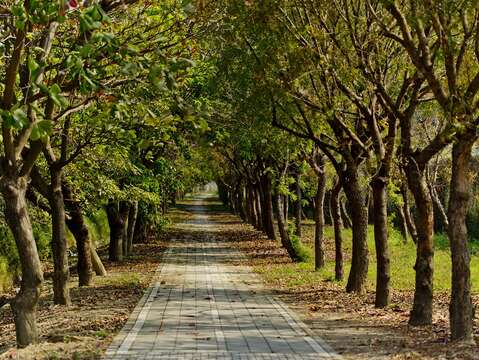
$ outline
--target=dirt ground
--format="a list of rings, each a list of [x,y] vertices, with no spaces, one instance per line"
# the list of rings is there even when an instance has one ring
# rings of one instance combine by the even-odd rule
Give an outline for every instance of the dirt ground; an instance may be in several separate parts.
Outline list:
[[[266,285],[301,315],[305,323],[316,333],[324,339],[340,354],[346,359],[455,359],[459,360],[479,359],[479,347],[458,343],[448,342],[448,293],[435,293],[433,326],[412,327],[407,324],[413,296],[413,292],[393,291],[391,298],[392,305],[385,309],[375,309],[374,304],[374,292],[369,292],[363,296],[346,293],[342,286],[329,280],[322,281],[314,285],[290,286],[279,277],[272,281],[269,275]],[[228,229],[223,231],[220,236],[227,242],[247,253],[250,264],[257,272],[264,273],[290,262],[289,258],[277,241],[271,241],[250,226],[242,223],[234,216],[224,213],[217,220],[228,223]],[[325,253],[334,254],[334,242],[330,239],[325,239]],[[479,345],[479,319],[475,318],[475,340]],[[479,297],[475,295],[474,304],[479,305]]]
[[[77,276],[72,276],[70,285],[71,289],[72,306],[66,308],[62,306],[53,305],[52,298],[51,281],[47,279],[39,305],[37,317],[40,335],[40,343],[20,350],[15,348],[15,332],[11,310],[8,305],[3,307],[0,311],[0,359],[23,359],[27,360],[42,359],[99,359],[117,333],[123,326],[127,320],[129,315],[147,288],[160,260],[161,254],[165,248],[165,241],[159,240],[135,245],[133,255],[119,265],[105,261],[106,251],[101,252],[108,275],[104,277],[95,277],[94,286],[77,288]]]

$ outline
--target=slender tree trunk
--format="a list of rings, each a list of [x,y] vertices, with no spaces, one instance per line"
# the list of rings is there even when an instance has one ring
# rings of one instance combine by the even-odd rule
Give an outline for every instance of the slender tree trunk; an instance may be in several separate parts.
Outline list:
[[[80,205],[74,198],[70,186],[63,182],[62,188],[65,206],[69,216],[66,217],[66,225],[75,238],[78,256],[77,270],[79,278],[79,286],[90,286],[92,281],[93,275],[91,252],[91,241],[88,228],[85,223]]]
[[[68,285],[69,275],[68,252],[68,246],[66,238],[65,209],[62,188],[62,168],[55,165],[51,165],[50,170],[51,181],[50,188],[50,194],[49,199],[51,211],[52,225],[52,248],[54,268],[53,281],[53,298],[54,304],[65,305],[71,305],[71,300]]]
[[[258,218],[256,208],[256,202],[254,189],[253,185],[250,184],[248,187],[249,204],[251,215],[251,223],[253,227],[258,228],[257,219]]]
[[[299,170],[296,170],[295,175],[295,191],[296,199],[294,205],[295,228],[295,234],[299,237],[301,237],[301,226],[302,204],[302,194],[300,184],[300,180],[301,176]]]
[[[373,192],[374,228],[374,236],[376,248],[377,269],[376,290],[375,306],[379,308],[385,307],[389,304],[390,298],[390,261],[388,245],[388,233],[387,194],[387,178],[383,176],[381,169],[379,174],[373,178],[371,184]]]
[[[28,182],[26,178],[13,178],[3,175],[1,179],[0,185],[5,204],[5,219],[14,237],[19,255],[22,274],[22,278],[19,291],[16,295],[11,305],[13,311],[15,324],[17,345],[19,347],[25,347],[38,341],[38,334],[36,322],[36,306],[40,295],[43,278],[42,269],[34,237],[25,196]]]
[[[287,195],[284,195],[284,218],[286,223],[288,223],[289,219],[289,195],[285,194]]]
[[[277,211],[276,216],[277,214],[277,219],[279,232],[282,245],[287,251],[289,256],[290,256],[291,260],[295,262],[299,260],[299,258],[289,236],[288,227],[287,223],[285,221],[283,212]],[[278,193],[275,195],[276,205],[279,210],[284,206],[282,202],[283,196]]]
[[[274,227],[274,219],[272,197],[272,188],[271,179],[269,175],[264,175],[262,178],[263,192],[264,202],[264,220],[265,230],[268,238],[272,240],[276,240],[276,237]]]
[[[410,234],[412,239],[415,244],[417,244],[418,240],[418,236],[414,219],[411,215],[411,212],[409,202],[408,189],[405,183],[401,187],[401,191],[403,199],[403,209],[409,234]]]
[[[433,246],[433,206],[432,201],[426,180],[424,167],[420,167],[412,158],[406,166],[406,171],[409,187],[415,199],[417,211],[417,218],[416,222],[417,232],[417,251],[416,262],[414,268],[416,272],[415,281],[415,285],[414,302],[409,321],[410,325],[428,325],[432,323],[433,278],[433,257],[434,253]]]
[[[127,253],[131,253],[133,246],[133,244],[134,232],[136,224],[138,212],[138,201],[134,201],[131,205],[129,211],[128,218],[127,239]]]
[[[357,168],[351,165],[342,175],[342,179],[343,187],[351,209],[352,223],[352,257],[351,268],[346,289],[347,292],[351,292],[364,293],[366,289],[366,284],[369,260],[368,255],[367,235],[368,219],[368,208],[366,202],[367,195],[363,186],[361,186]]]
[[[432,197],[433,202],[439,213],[439,216],[441,220],[443,229],[445,233],[449,233],[449,222],[447,214],[445,209],[433,184],[431,184],[430,187],[431,199]]]
[[[404,213],[404,211],[403,206],[397,206],[397,213],[399,217],[400,221],[400,230],[402,238],[404,243],[407,243],[408,237],[408,229],[406,217]]]
[[[122,239],[121,243],[123,248],[123,257],[127,257],[129,255],[128,248],[128,224],[131,220],[127,217],[130,215],[130,210],[131,204],[125,201],[124,203],[120,202],[120,214],[122,211],[122,206],[124,206],[123,210],[124,212],[125,213],[119,215],[124,217],[123,226],[123,232]]]
[[[325,264],[323,244],[324,230],[324,202],[326,190],[326,177],[324,171],[323,171],[318,174],[318,183],[314,201],[314,210],[315,232],[315,270],[321,269]]]
[[[470,258],[466,220],[473,178],[470,173],[471,151],[477,136],[469,136],[469,138],[461,139],[453,145],[452,156],[452,172],[450,189],[449,210],[449,234],[452,263],[452,279],[451,298],[449,310],[450,314],[450,318],[451,340],[462,340],[473,343],[473,329],[474,309],[471,297]]]
[[[91,250],[91,258],[93,270],[95,271],[96,275],[101,276],[107,276],[107,272],[101,260],[101,259],[97,253],[95,248],[92,243]]]
[[[261,231],[264,229],[264,225],[262,220],[263,218],[263,210],[261,206],[261,202],[259,190],[255,186],[254,191],[255,197],[255,201],[256,219],[257,229]]]
[[[346,200],[343,200],[341,197],[340,199],[340,208],[342,220],[342,222],[345,228],[349,229],[352,228],[352,221],[349,215],[348,210],[346,204]]]
[[[331,192],[331,198],[330,200],[332,217],[334,230],[335,244],[335,279],[339,281],[343,279],[344,275],[343,266],[342,237],[342,223],[339,200],[339,197],[342,186],[339,176]]]

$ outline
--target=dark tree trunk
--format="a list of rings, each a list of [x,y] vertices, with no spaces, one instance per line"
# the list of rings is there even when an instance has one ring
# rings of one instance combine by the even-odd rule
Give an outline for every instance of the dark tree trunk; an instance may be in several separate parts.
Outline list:
[[[401,187],[401,191],[403,199],[403,209],[409,234],[410,234],[413,241],[413,242],[417,244],[418,240],[418,236],[415,222],[412,216],[411,217],[411,212],[409,202],[408,189],[405,183]]]
[[[374,226],[374,236],[376,248],[377,269],[376,290],[375,306],[379,308],[385,307],[389,304],[390,298],[390,261],[388,245],[388,233],[387,194],[387,184],[388,180],[380,170],[377,176],[373,178],[371,183],[373,194]]]
[[[123,247],[125,228],[125,224],[128,212],[124,202],[115,201],[108,204],[106,208],[109,226],[110,230],[109,260],[115,262],[122,261],[124,256],[123,251]]]
[[[411,158],[406,167],[406,173],[409,187],[415,199],[417,211],[416,227],[417,233],[417,251],[416,262],[414,267],[416,272],[415,281],[415,285],[414,302],[409,321],[410,325],[428,325],[432,323],[433,278],[433,257],[434,253],[433,246],[433,206],[432,201],[426,180],[424,167],[420,168],[415,160]]]
[[[291,260],[295,262],[299,260],[299,258],[294,248],[289,235],[287,223],[285,222],[284,215],[282,211],[276,211],[278,226],[281,241],[282,245],[287,251],[289,256],[290,256]],[[275,195],[276,205],[279,210],[284,206],[282,202],[283,196],[278,193]]]
[[[334,230],[335,244],[335,279],[339,281],[343,279],[344,275],[343,266],[342,237],[342,222],[340,210],[339,197],[342,186],[339,176],[331,192],[330,204],[332,216]]]
[[[296,170],[295,175],[295,191],[296,199],[294,203],[294,207],[295,227],[295,234],[299,237],[301,237],[301,227],[302,205],[302,193],[300,185],[300,180],[301,176],[299,170]]]
[[[138,212],[138,201],[133,201],[135,202],[132,202],[130,207],[128,217],[127,238],[127,253],[131,253],[133,246],[134,231],[135,231],[136,224]]]
[[[367,193],[366,189],[361,185],[359,177],[358,170],[355,166],[351,165],[342,174],[341,179],[346,196],[351,209],[352,225],[352,257],[351,268],[346,289],[347,292],[351,292],[364,293],[366,289],[366,284],[369,260],[368,255],[367,235],[368,219],[368,208],[366,203]]]
[[[274,227],[274,219],[272,197],[272,188],[271,179],[269,175],[264,175],[261,180],[262,180],[263,196],[264,202],[263,200],[264,207],[263,205],[264,213],[264,225],[265,231],[269,239],[276,240],[276,237]]]
[[[49,201],[51,210],[52,226],[52,248],[54,268],[53,279],[53,298],[54,304],[65,305],[71,305],[71,300],[68,285],[69,276],[68,253],[68,247],[66,237],[65,211],[62,187],[62,168],[52,164],[50,171],[51,180]]]
[[[452,172],[450,190],[449,207],[449,234],[452,262],[452,277],[451,300],[449,309],[450,315],[451,340],[462,340],[473,343],[473,329],[474,309],[471,297],[470,258],[466,220],[473,178],[470,173],[471,150],[477,137],[473,135],[468,138],[458,140],[458,142],[454,144],[452,152]]]
[[[77,270],[79,278],[79,286],[90,286],[92,281],[93,275],[91,252],[91,241],[88,228],[85,223],[80,205],[73,197],[71,189],[67,184],[63,183],[62,188],[64,198],[65,206],[69,216],[66,217],[66,224],[75,238],[78,256]]]
[[[324,230],[324,202],[326,190],[326,177],[324,171],[323,171],[318,174],[318,183],[314,201],[314,210],[315,232],[315,270],[321,269],[325,264],[323,244]]]
[[[250,184],[248,187],[248,194],[249,200],[248,200],[250,212],[251,222],[251,223],[256,229],[258,226],[257,221],[258,215],[257,217],[256,206],[256,202],[254,189],[253,185]]]
[[[14,316],[17,345],[19,347],[25,347],[38,341],[38,334],[36,322],[36,306],[40,295],[43,278],[42,269],[34,237],[31,222],[28,213],[25,195],[27,188],[27,179],[23,178],[13,178],[3,175],[0,184],[1,189],[5,202],[5,219],[14,237],[19,254],[22,276],[20,290],[11,304]]]
[[[289,217],[289,197],[286,193],[286,195],[284,195],[284,218],[286,223],[288,223]]]

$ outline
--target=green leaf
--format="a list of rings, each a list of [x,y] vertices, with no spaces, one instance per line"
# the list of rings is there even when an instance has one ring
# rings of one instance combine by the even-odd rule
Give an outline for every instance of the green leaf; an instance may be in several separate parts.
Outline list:
[[[61,89],[58,84],[53,84],[49,89],[49,96],[57,106],[62,107],[67,107],[69,103],[67,99],[61,95]]]
[[[40,139],[45,140],[52,134],[53,130],[53,125],[51,121],[47,120],[42,120],[35,123],[32,128],[31,137],[30,135],[31,140],[35,141]]]

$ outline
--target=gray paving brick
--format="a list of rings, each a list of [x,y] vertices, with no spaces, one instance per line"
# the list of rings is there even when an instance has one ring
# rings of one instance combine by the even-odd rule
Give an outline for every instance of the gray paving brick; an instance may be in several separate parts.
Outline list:
[[[155,280],[132,314],[126,326],[114,340],[104,359],[118,360],[135,359],[236,359],[240,360],[259,359],[304,359],[339,358],[324,343],[321,339],[312,337],[309,330],[286,305],[266,292],[259,277],[246,267],[231,265],[231,261],[244,256],[235,249],[227,247],[218,241],[214,234],[216,225],[205,213],[198,211],[190,222],[182,225],[183,229],[203,232],[203,236],[184,236],[171,240],[169,248],[163,255],[162,263],[157,270]]]

